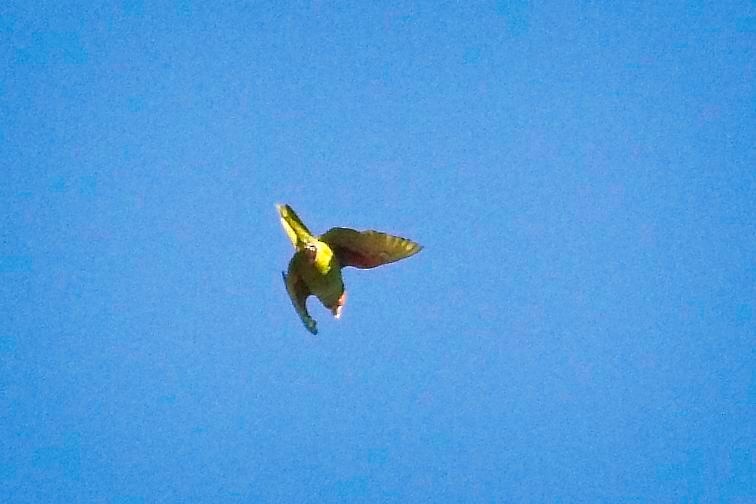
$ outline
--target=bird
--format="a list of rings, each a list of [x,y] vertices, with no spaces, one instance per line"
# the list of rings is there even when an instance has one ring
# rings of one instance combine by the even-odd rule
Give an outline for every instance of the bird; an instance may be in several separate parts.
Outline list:
[[[283,281],[294,308],[308,331],[314,335],[318,334],[317,323],[309,314],[306,303],[308,297],[313,294],[337,319],[341,316],[346,300],[346,293],[341,270],[346,267],[368,269],[402,260],[418,253],[423,247],[412,240],[373,230],[360,231],[343,227],[333,227],[320,236],[313,235],[290,206],[286,204],[276,204],[282,226],[295,249],[294,255],[289,262],[287,272],[282,272]]]

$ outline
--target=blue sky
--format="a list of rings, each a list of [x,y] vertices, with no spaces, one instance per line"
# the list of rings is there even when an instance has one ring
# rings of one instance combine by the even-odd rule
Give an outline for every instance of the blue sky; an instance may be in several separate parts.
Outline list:
[[[158,8],[138,1],[113,4],[11,2],[0,7],[0,199],[0,492],[11,502],[750,502],[754,501],[754,348],[756,171],[754,93],[754,5],[750,2],[557,2],[339,2],[226,2],[222,7],[187,1]],[[338,322],[312,298],[309,306],[322,332],[314,338],[302,327],[280,281],[292,250],[274,212],[276,202],[289,202],[316,233],[336,225],[377,229],[410,237],[426,248],[409,260],[371,271],[345,271],[349,300]]]

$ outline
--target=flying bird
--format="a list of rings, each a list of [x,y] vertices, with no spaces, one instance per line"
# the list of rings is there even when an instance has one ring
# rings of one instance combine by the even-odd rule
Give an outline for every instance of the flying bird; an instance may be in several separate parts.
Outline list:
[[[294,246],[295,252],[289,263],[287,273],[282,272],[283,279],[292,304],[307,329],[313,334],[317,334],[317,324],[307,311],[306,300],[311,295],[316,296],[325,307],[331,311],[335,318],[339,318],[346,300],[346,295],[341,269],[349,266],[363,269],[367,269],[390,263],[412,256],[421,250],[422,246],[410,240],[373,230],[363,231],[340,227],[335,227],[317,237],[312,234],[289,205],[277,204],[277,208],[283,228]]]

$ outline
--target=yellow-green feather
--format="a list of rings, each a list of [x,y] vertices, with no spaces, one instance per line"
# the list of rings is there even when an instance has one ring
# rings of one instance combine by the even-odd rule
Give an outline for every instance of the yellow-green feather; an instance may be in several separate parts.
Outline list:
[[[314,237],[308,229],[290,206],[286,204],[283,205],[279,204],[275,206],[278,210],[282,226],[286,232],[294,247],[298,249],[302,248],[306,243],[314,241]]]
[[[286,204],[275,205],[278,210],[282,226],[293,245],[297,250],[289,266],[289,276],[293,274],[301,278],[311,294],[316,296],[325,306],[329,307],[337,303],[344,290],[340,266],[330,246],[326,243],[314,237],[291,207]],[[308,261],[304,247],[309,244],[314,244],[317,249],[314,262]],[[303,316],[304,321],[309,315]]]
[[[318,248],[314,264],[311,264],[306,261],[299,261],[298,266],[299,272],[312,293],[326,306],[329,307],[336,303],[344,290],[341,271],[338,263],[330,247],[324,243],[319,241],[315,244]]]

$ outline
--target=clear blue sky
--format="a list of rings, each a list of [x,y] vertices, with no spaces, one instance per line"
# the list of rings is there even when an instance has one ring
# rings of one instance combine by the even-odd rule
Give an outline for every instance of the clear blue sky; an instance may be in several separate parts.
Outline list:
[[[114,4],[18,1],[0,7],[0,490],[6,502],[754,502],[756,396],[754,351],[756,282],[755,14],[752,2],[386,2],[225,2],[223,7],[188,1],[160,9],[139,1]],[[289,202],[315,232],[337,225],[382,230],[410,237],[426,246],[418,256],[378,270],[345,272],[349,301],[339,322],[311,298],[321,335],[312,337],[297,319],[280,280],[292,250],[275,213],[274,203]]]

